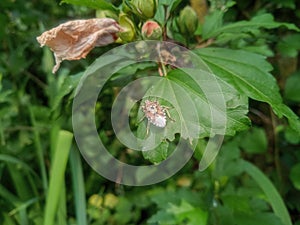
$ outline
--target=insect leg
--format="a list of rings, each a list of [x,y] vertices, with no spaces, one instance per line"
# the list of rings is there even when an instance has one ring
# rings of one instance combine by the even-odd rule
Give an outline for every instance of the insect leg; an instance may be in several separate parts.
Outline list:
[[[166,113],[168,118],[172,121],[175,122],[175,119],[172,118],[170,114],[168,109],[170,109],[170,107],[164,107]]]
[[[148,119],[147,123],[146,132],[146,136],[148,136],[150,127],[150,121]]]
[[[137,125],[142,122],[145,118],[146,116],[144,114],[143,117],[135,124]]]

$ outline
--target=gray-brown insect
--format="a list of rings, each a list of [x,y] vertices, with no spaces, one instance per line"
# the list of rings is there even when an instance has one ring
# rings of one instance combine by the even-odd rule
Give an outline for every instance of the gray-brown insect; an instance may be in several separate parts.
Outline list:
[[[141,122],[145,117],[148,119],[147,130],[147,135],[149,131],[149,123],[151,123],[156,126],[159,127],[163,128],[166,126],[167,120],[167,116],[173,121],[174,121],[170,116],[168,111],[169,107],[161,106],[157,100],[152,101],[150,100],[145,100],[144,104],[141,107],[144,114],[143,119],[142,117]]]

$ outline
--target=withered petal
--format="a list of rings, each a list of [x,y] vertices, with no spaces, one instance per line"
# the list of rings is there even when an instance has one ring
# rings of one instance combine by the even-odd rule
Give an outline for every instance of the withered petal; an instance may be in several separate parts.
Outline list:
[[[109,18],[93,18],[95,19],[79,20],[75,20],[64,23],[43,33],[37,39],[41,46],[47,45],[54,53],[56,64],[51,72],[55,73],[59,68],[61,61],[66,60],[78,60],[85,57],[95,46],[104,46],[113,43],[117,37],[116,33],[120,31],[120,27],[118,23],[114,20]]]

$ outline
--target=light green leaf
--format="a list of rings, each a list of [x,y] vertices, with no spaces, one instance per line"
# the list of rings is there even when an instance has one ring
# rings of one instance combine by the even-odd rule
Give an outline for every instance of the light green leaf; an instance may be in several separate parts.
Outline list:
[[[175,220],[174,216],[164,211],[158,211],[158,212],[150,217],[147,221],[148,224],[154,224],[167,225],[176,224],[176,220]]]
[[[281,96],[279,92],[279,88],[274,77],[269,73],[272,69],[271,65],[266,61],[264,56],[239,50],[234,50],[218,48],[206,48],[204,49],[199,49],[194,51],[199,54],[217,76],[233,85],[242,93],[255,100],[266,102],[270,104],[276,114],[280,117],[284,116],[287,117],[292,128],[299,132],[300,132],[300,124],[299,119],[287,106],[283,104]]]

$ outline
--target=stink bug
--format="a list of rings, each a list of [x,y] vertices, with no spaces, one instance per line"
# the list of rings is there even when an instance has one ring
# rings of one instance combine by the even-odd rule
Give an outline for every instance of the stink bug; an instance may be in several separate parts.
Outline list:
[[[173,121],[174,121],[170,116],[168,111],[169,107],[163,106],[161,106],[157,100],[153,101],[149,100],[145,100],[144,104],[141,107],[144,114],[144,115],[141,120],[142,121],[145,117],[148,119],[147,130],[146,132],[148,136],[149,128],[149,124],[151,123],[156,126],[162,128],[163,128],[166,126],[167,120],[167,116]]]

